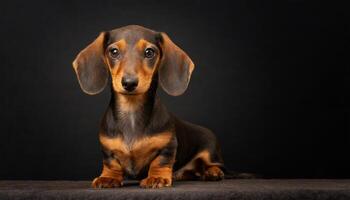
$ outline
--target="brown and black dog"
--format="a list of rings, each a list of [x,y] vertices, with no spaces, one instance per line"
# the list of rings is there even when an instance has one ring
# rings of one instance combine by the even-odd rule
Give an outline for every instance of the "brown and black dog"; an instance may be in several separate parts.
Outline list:
[[[120,187],[124,177],[133,177],[141,180],[140,186],[147,188],[159,188],[172,185],[172,180],[186,180],[190,179],[209,180],[220,180],[224,178],[223,163],[218,143],[214,135],[209,129],[183,121],[170,114],[156,95],[158,84],[169,94],[175,96],[181,95],[187,89],[194,66],[193,62],[187,54],[172,42],[166,34],[135,25],[131,25],[101,33],[92,43],[79,53],[73,63],[74,68],[82,90],[88,94],[93,95],[102,91],[107,84],[110,75],[112,92],[109,106],[105,113],[100,126],[99,138],[103,154],[103,169],[101,175],[93,180],[92,186],[98,188],[105,188]]]

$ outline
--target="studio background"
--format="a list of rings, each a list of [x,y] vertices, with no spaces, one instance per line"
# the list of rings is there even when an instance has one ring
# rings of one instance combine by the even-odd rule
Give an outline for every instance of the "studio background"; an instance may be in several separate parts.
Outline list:
[[[305,1],[277,1],[273,3],[266,1],[139,1],[2,1],[0,8],[1,73],[0,84],[1,93],[0,102],[0,179],[92,179],[100,174],[102,159],[98,142],[98,128],[100,119],[108,104],[110,95],[108,87],[101,95],[89,96],[81,91],[71,64],[77,54],[98,36],[99,32],[130,24],[136,24],[167,33],[175,43],[188,53],[196,65],[188,90],[181,97],[171,97],[158,90],[168,109],[183,119],[208,127],[215,132],[222,146],[224,159],[228,169],[262,174],[266,177],[295,178],[349,178],[350,143],[349,122],[349,64],[345,50],[349,43],[349,18],[344,5]]]

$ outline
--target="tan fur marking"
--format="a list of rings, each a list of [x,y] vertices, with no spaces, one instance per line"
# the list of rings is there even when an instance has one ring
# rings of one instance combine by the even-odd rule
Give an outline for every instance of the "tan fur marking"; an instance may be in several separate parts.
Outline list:
[[[123,39],[122,39],[118,41],[109,45],[110,46],[116,46],[119,50],[120,51],[125,51],[126,47],[127,49],[127,44],[125,40]]]
[[[120,106],[119,106],[122,112],[132,112],[136,110],[141,106],[144,101],[145,97],[144,95],[128,95],[130,96],[122,95],[123,94],[119,95],[117,93],[118,97],[117,99]]]
[[[114,64],[110,62],[110,59],[106,59],[108,64],[112,79],[113,88],[116,90],[122,91],[123,89],[120,83],[123,73],[123,66],[122,62],[116,62],[115,66]],[[122,39],[108,46],[113,46],[118,48],[120,52],[125,52],[128,46],[126,41],[123,39]],[[108,53],[106,53],[107,58],[108,57]]]
[[[146,40],[142,39],[140,39],[136,44],[137,49],[140,50],[144,50],[147,45],[148,44],[149,44],[151,43]]]
[[[197,159],[202,159],[200,160],[204,161],[205,164],[209,166],[209,165],[213,165],[211,164],[210,153],[206,150],[203,151],[199,153],[194,157]]]
[[[172,136],[172,132],[163,132],[165,133],[160,133],[154,136],[146,137],[141,138],[135,141],[130,145],[128,145],[124,143],[122,138],[120,137],[116,137],[112,138],[102,135],[100,135],[100,141],[103,146],[110,150],[118,150],[127,154],[133,153],[134,152],[138,150],[146,150],[143,148],[154,149],[159,149],[165,146],[170,140]]]
[[[118,187],[122,186],[123,176],[123,172],[121,167],[119,163],[115,160],[110,160],[108,163],[106,162],[103,163],[103,169],[101,175],[93,180],[92,185],[92,187],[97,188],[111,188]]]
[[[158,52],[155,59],[156,59],[154,66],[149,67],[148,65],[147,67],[147,61],[145,58],[142,62],[142,66],[139,68],[138,73],[139,82],[139,86],[138,86],[140,91],[147,91],[149,87],[152,80],[153,75],[157,69],[159,62],[160,57]],[[142,39],[141,39],[137,42],[136,46],[138,50],[139,51],[143,53],[145,49],[149,47],[153,47],[154,49],[158,49],[156,46],[146,40]]]
[[[104,136],[100,135],[100,137],[99,138],[102,145],[103,146],[108,149],[112,151],[117,150],[121,152],[128,152],[128,148],[127,147],[123,142],[122,138],[119,137],[111,138]]]
[[[218,174],[222,173],[222,170],[217,166],[211,166],[206,170],[212,174]]]
[[[104,163],[103,165],[103,169],[101,175],[103,177],[109,177],[113,178],[122,179],[123,175],[122,169],[119,163],[115,160],[112,160],[108,163]]]
[[[199,159],[201,159],[207,167],[214,166],[221,166],[221,164],[219,163],[215,163],[211,162],[210,155],[210,153],[206,150],[199,152],[194,158],[183,167],[180,169],[176,171],[175,176],[181,177],[185,171],[195,170],[195,161]]]
[[[145,137],[141,140],[135,141],[137,142],[133,145],[134,149],[139,149],[148,147],[149,148],[159,149],[165,146],[170,140],[172,136],[172,133],[170,132],[165,132],[155,136],[147,137]]]
[[[172,166],[174,161],[165,166],[161,166],[160,164],[162,157],[163,156],[157,156],[151,163],[148,173],[148,177],[144,179],[140,182],[140,186],[144,188],[156,188],[167,187],[172,185]]]
[[[155,136],[141,138],[135,141],[131,144],[126,144],[121,137],[110,138],[102,135],[100,135],[100,141],[103,146],[116,154],[120,163],[122,168],[126,168],[130,167],[131,159],[134,163],[135,170],[140,170],[146,165],[153,159],[157,152],[157,150],[161,149],[168,144],[172,137],[172,132],[165,132],[159,134]]]
[[[160,166],[160,160],[162,159],[160,155],[151,162],[150,168],[148,174],[148,176],[155,177],[161,177],[171,179],[172,175],[172,166],[175,160],[168,165],[164,166]]]
[[[141,39],[133,46],[128,46],[124,39],[123,39],[113,44],[116,46],[123,52],[127,52],[129,47],[131,51],[137,51],[142,55],[140,60],[134,63],[135,71],[139,80],[139,84],[133,93],[139,95],[145,93],[149,88],[152,81],[153,75],[157,69],[159,64],[159,53],[156,54],[156,61],[154,62],[154,66],[147,66],[148,62],[147,59],[143,58],[144,50],[148,47],[152,47],[158,49],[155,45],[147,41],[148,40]],[[125,92],[121,84],[121,80],[128,67],[126,63],[126,59],[129,59],[125,53],[125,58],[120,59],[114,64],[108,60],[109,69],[111,73],[113,88],[117,93]]]

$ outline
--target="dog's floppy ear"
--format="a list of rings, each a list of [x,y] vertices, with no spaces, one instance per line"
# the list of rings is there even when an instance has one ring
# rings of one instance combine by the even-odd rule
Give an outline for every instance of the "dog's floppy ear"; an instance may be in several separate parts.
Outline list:
[[[76,58],[73,62],[73,67],[75,71],[80,85],[83,91],[88,94],[92,95],[100,93],[105,87],[108,81],[108,70],[104,60],[104,54],[106,35],[108,33],[102,32],[95,40],[78,54]]]
[[[187,88],[189,83],[192,72],[194,68],[194,64],[187,54],[177,46],[171,41],[167,34],[161,32],[159,38],[162,52],[162,56],[158,70],[159,74],[159,80],[162,87],[169,95],[176,96],[183,94]]]

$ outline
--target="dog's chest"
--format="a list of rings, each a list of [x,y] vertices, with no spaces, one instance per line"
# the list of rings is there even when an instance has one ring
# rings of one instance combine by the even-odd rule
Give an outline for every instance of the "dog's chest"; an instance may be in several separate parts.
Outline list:
[[[170,132],[165,132],[163,133],[158,133],[153,136],[149,136],[139,137],[135,139],[130,142],[125,140],[120,136],[114,137],[110,137],[100,136],[100,141],[102,146],[109,151],[113,153],[113,158],[117,159],[123,169],[127,172],[131,174],[137,174],[140,170],[151,162],[157,155],[160,149],[164,148],[168,144],[171,139],[172,135]]]

